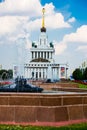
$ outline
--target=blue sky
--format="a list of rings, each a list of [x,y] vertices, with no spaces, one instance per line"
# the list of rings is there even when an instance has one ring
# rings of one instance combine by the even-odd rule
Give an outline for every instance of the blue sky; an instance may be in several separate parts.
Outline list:
[[[15,64],[19,62],[28,63],[29,63],[30,58],[30,49],[32,41],[38,41],[38,38],[40,34],[41,21],[42,17],[42,9],[44,6],[46,11],[45,14],[45,24],[47,29],[48,41],[48,42],[53,41],[55,48],[55,58],[57,63],[68,63],[69,67],[69,73],[72,73],[75,68],[80,66],[84,60],[87,60],[87,14],[86,16],[87,8],[87,1],[85,0],[0,0],[0,64],[2,64],[2,67],[6,69],[12,68],[14,63]],[[21,54],[24,54],[24,60],[21,59],[23,59],[23,55]]]
[[[52,1],[48,0],[41,0],[41,2],[43,5],[47,2],[48,3],[52,2],[55,6],[56,9],[63,13],[63,12],[66,13],[64,12],[69,13],[70,13],[71,16],[73,16],[78,20],[83,23],[87,23],[87,18],[86,14],[87,10],[87,0],[62,0],[64,1],[60,0],[50,0]]]

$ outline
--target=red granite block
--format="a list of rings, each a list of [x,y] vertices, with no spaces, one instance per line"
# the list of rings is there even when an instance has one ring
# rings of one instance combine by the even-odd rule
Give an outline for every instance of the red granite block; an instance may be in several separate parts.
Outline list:
[[[37,116],[36,120],[40,122],[54,122],[55,120],[55,114],[54,107],[46,107],[42,106],[44,107],[38,107],[37,110]]]
[[[24,96],[19,96],[21,97],[15,96],[17,97],[10,97],[9,100],[9,105],[19,105],[32,106],[39,106],[40,102],[39,96],[38,98]]]
[[[83,108],[84,118],[87,119],[87,105],[83,105]]]
[[[8,106],[0,106],[0,122],[9,122],[7,121],[12,122],[15,120],[14,117],[14,107]]]
[[[69,117],[68,119],[68,114],[67,107],[56,107],[55,110],[55,122],[62,121],[68,121]]]
[[[0,96],[0,105],[8,105],[8,97],[2,96]]]
[[[75,96],[66,96],[68,97],[63,97],[63,105],[69,105],[82,104],[82,97],[80,95],[79,97]]]
[[[16,123],[21,122],[35,122],[36,120],[36,107],[22,106],[19,106],[15,107],[15,122],[18,122]]]
[[[84,96],[83,99],[83,104],[87,104],[87,96]]]
[[[46,97],[40,99],[41,103],[41,106],[60,106],[61,104],[61,98],[55,97],[47,97],[45,98]]]
[[[76,105],[77,106],[70,106],[68,107],[69,119],[72,120],[83,119],[84,117],[83,110],[83,106],[81,104],[80,106]]]

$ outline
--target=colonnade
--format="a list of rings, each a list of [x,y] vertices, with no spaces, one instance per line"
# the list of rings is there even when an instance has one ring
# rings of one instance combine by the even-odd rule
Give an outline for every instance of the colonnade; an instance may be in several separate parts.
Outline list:
[[[52,67],[50,72],[47,71],[49,71],[47,67],[39,68],[40,67],[36,68],[31,68],[27,67],[26,69],[25,67],[25,76],[26,78],[39,79],[46,79],[50,77],[50,75],[52,79],[59,79],[61,77],[60,72],[60,68],[59,67],[53,68]]]
[[[53,52],[47,52],[37,51],[39,52],[35,51],[35,53],[33,50],[32,55],[32,59],[42,58],[43,59],[52,59],[53,57]]]

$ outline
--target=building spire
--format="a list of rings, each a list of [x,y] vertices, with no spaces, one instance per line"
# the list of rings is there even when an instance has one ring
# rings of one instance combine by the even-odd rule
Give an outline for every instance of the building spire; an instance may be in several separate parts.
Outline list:
[[[42,18],[42,27],[45,27],[45,23],[44,19],[45,21],[44,17],[45,9],[44,7],[42,10],[43,15]]]
[[[43,8],[42,11],[42,25],[41,32],[46,32],[45,23],[44,12],[45,14],[45,8]]]

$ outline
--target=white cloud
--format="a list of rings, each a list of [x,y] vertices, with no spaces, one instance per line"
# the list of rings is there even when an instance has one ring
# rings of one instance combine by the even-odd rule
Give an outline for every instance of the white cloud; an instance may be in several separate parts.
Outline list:
[[[77,51],[84,54],[86,59],[87,59],[87,45],[85,45],[81,46],[83,45],[79,46],[76,50]]]
[[[72,34],[65,35],[63,39],[60,43],[56,44],[56,54],[60,54],[67,48],[68,44],[72,44],[70,43],[74,44],[78,43],[79,44],[78,49],[79,50],[83,49],[81,48],[85,49],[85,47],[81,47],[85,45],[83,44],[87,44],[87,25],[83,25],[77,29],[75,33],[70,33]],[[58,51],[58,50],[62,50],[63,51]]]
[[[75,17],[73,17],[69,19],[68,22],[71,23],[76,21]]]
[[[64,22],[64,18],[61,13],[55,13],[54,15],[46,16],[45,19],[45,25],[48,30],[48,28],[53,29],[64,28],[68,28],[71,26],[66,22]],[[27,23],[26,28],[27,29],[32,30],[36,30],[40,28],[41,28],[42,24],[41,26],[42,22],[41,24],[42,20],[42,18],[38,19],[32,21],[32,20]]]
[[[1,4],[0,5],[0,15],[8,15],[6,14],[13,15],[24,15],[22,16],[26,15],[29,15],[29,17],[40,15],[41,5],[39,0],[21,0],[23,1],[19,0],[4,0],[6,1]]]
[[[64,21],[64,18],[62,14],[60,13],[56,13],[47,17],[46,18],[46,23],[47,27],[54,29],[59,28],[66,28],[70,27],[70,23],[69,25],[68,23]]]
[[[71,42],[82,42],[87,43],[87,25],[83,25],[77,29],[75,33],[72,33],[65,36],[63,41],[68,42],[66,41]]]
[[[0,4],[0,39],[2,39],[2,42],[0,42],[1,43],[5,43],[4,42],[5,37],[7,37],[9,37],[8,38],[7,42],[9,40],[13,42],[14,41],[17,39],[19,34],[21,34],[22,35],[26,29],[27,32],[25,32],[26,34],[31,32],[31,30],[33,30],[40,29],[42,20],[42,14],[41,9],[42,11],[42,6],[39,0],[22,0],[6,0],[6,1]],[[69,23],[64,21],[64,18],[62,14],[60,13],[55,12],[55,8],[53,4],[51,3],[44,5],[44,7],[46,8],[45,20],[46,28],[56,29],[57,28],[66,28],[70,27],[70,25]],[[34,18],[32,21],[32,17]],[[5,41],[6,43],[6,40]]]
[[[55,53],[57,55],[62,54],[67,47],[68,46],[64,43],[60,43],[62,42],[58,43],[57,41],[54,41]]]
[[[0,29],[1,27],[0,33],[2,33],[2,34],[7,32],[8,33],[13,31],[17,31],[18,28],[19,30],[18,26],[22,26],[23,22],[25,24],[24,26],[23,24],[24,28],[31,30],[34,30],[38,28],[38,30],[41,26],[41,21],[42,21],[41,19],[43,18],[38,18],[38,16],[42,17],[42,11],[41,13],[42,7],[42,5],[41,5],[39,0],[21,0],[23,1],[19,0],[7,0],[1,4],[0,5]],[[70,24],[69,23],[64,21],[64,18],[62,14],[60,13],[55,12],[54,10],[55,8],[53,4],[51,3],[49,3],[44,6],[46,9],[45,15],[46,15],[45,17],[46,21],[45,21],[47,29],[48,28],[54,29],[59,28],[66,28],[70,27]],[[32,18],[32,17],[36,19],[36,20],[33,19],[33,20],[29,18]],[[39,8],[35,8],[35,4],[37,7]]]
[[[87,45],[83,46],[79,46],[77,49],[77,51],[87,52]]]
[[[17,27],[20,23],[18,19],[16,18],[18,17],[10,16],[4,16],[0,17],[0,34],[2,34],[11,33],[17,29]]]

